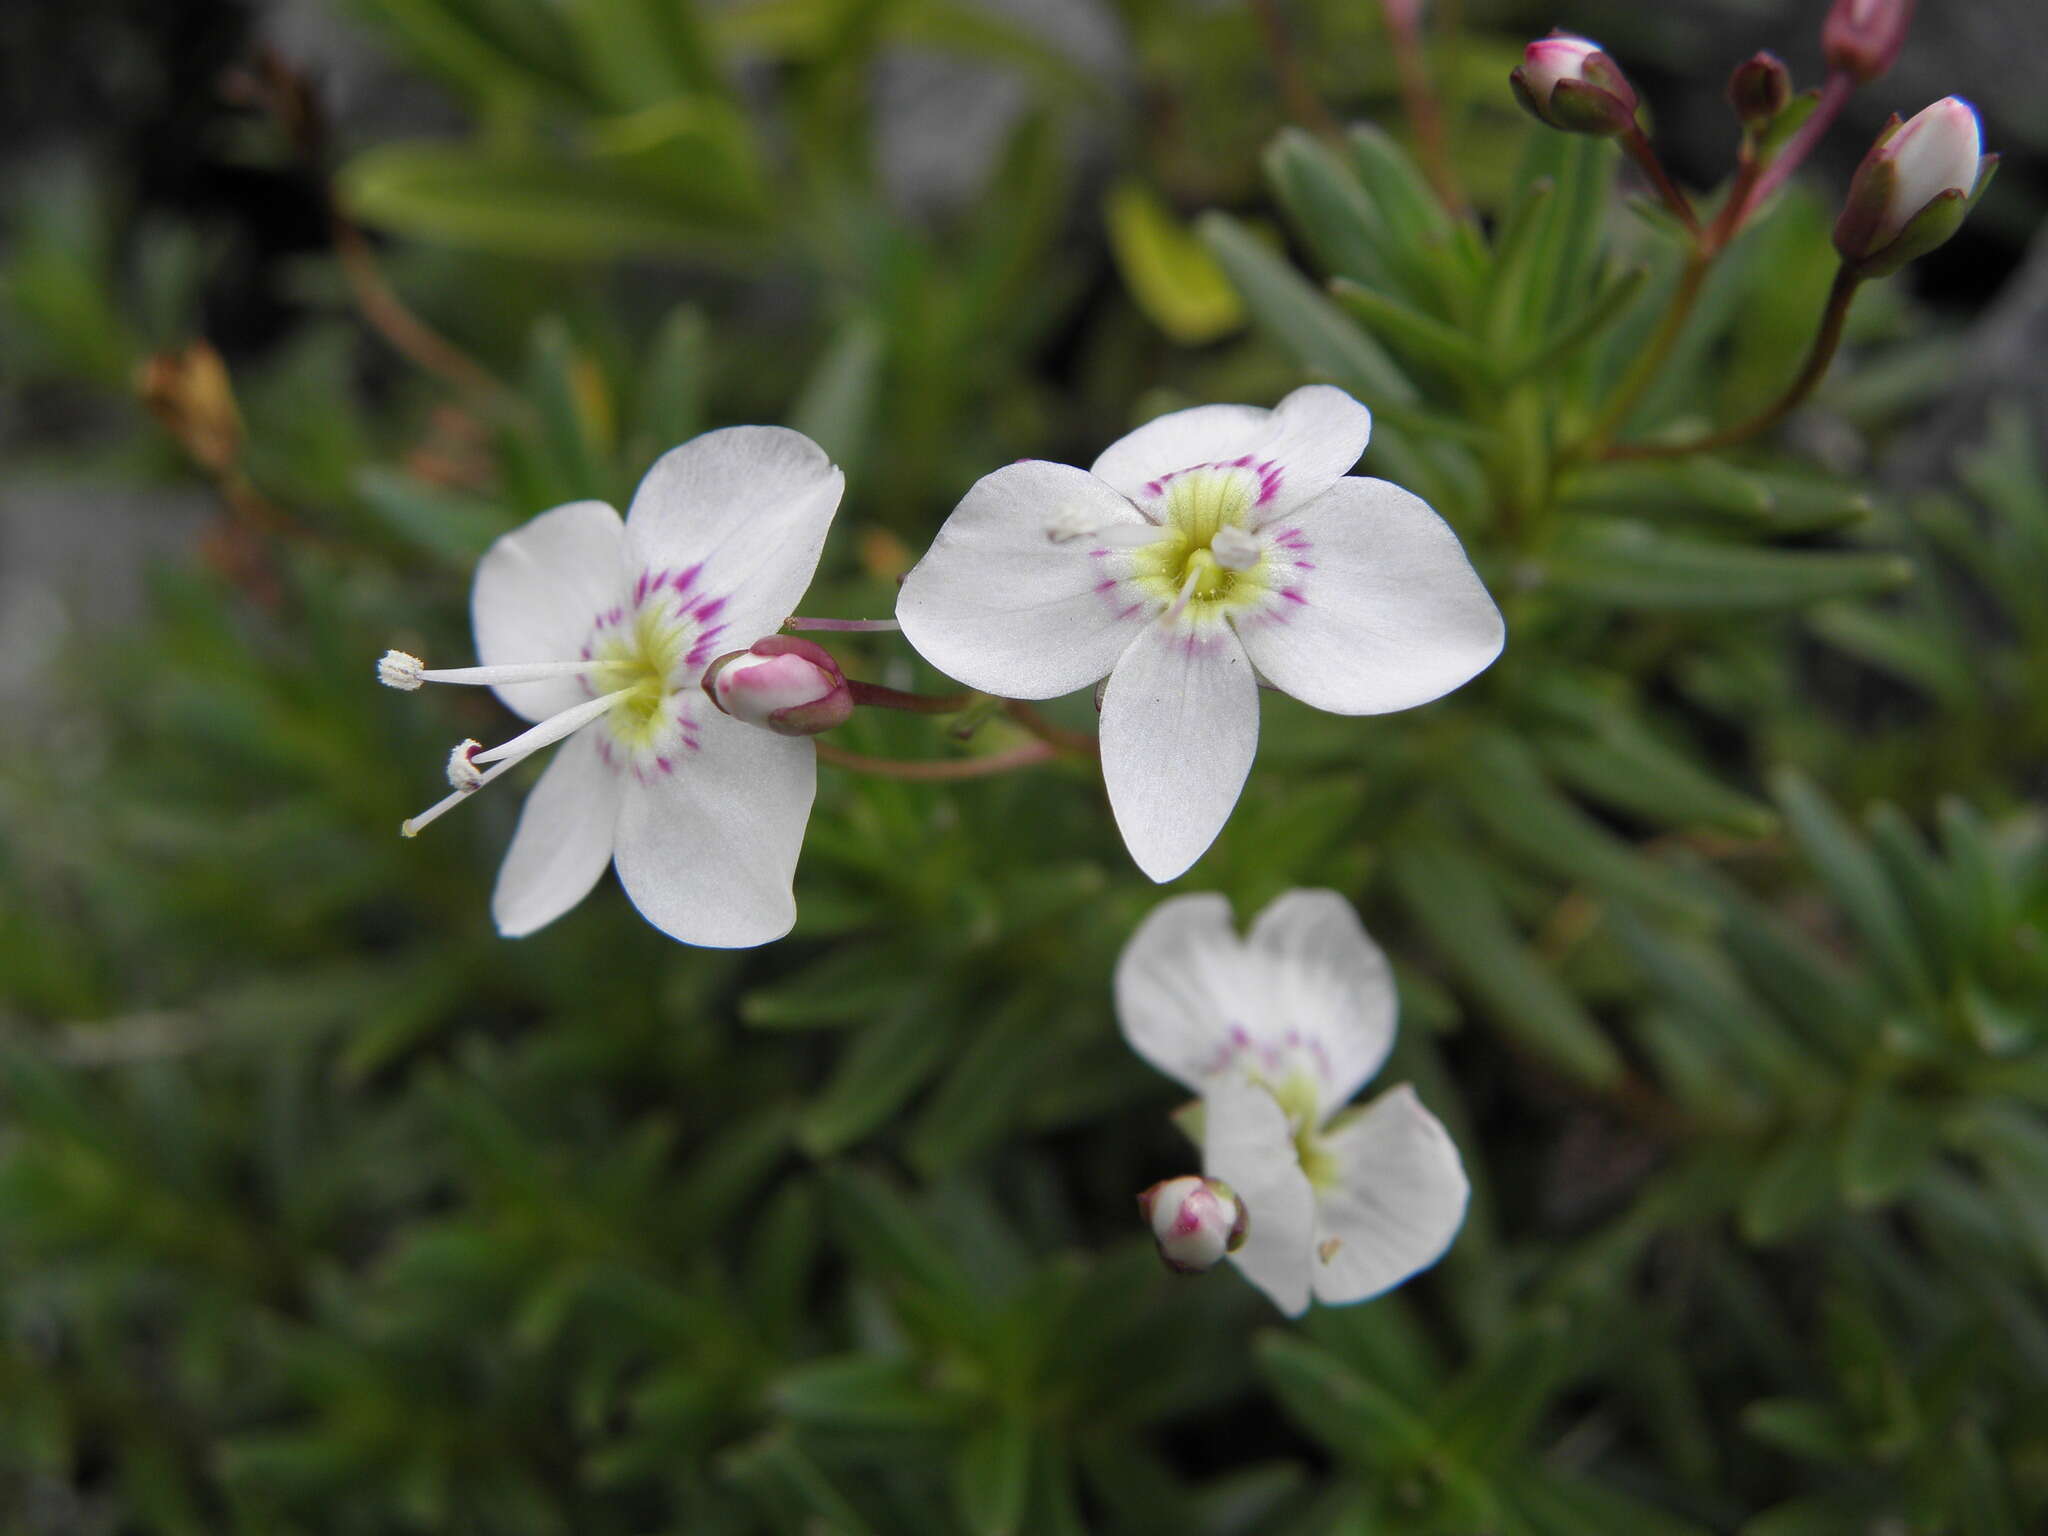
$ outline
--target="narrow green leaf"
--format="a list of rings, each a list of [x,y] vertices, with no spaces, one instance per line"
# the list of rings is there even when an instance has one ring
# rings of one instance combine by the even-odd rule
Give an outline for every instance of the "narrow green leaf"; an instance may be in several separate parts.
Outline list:
[[[1849,1204],[1865,1209],[1885,1205],[1898,1198],[1919,1174],[1936,1148],[1939,1128],[1926,1113],[1902,1098],[1894,1087],[1878,1080],[1860,1084],[1851,1100],[1843,1128],[1839,1169],[1842,1193]]]
[[[1755,1400],[1742,1411],[1742,1427],[1749,1435],[1799,1458],[1829,1462],[1849,1463],[1860,1459],[1862,1451],[1854,1430],[1835,1406],[1802,1399],[1787,1398]]]
[[[1323,273],[1390,291],[1406,289],[1390,244],[1394,234],[1355,175],[1324,143],[1298,129],[1288,128],[1277,136],[1262,158],[1266,177],[1284,211]]]
[[[1593,799],[1666,828],[1710,827],[1743,837],[1766,837],[1778,827],[1778,817],[1768,806],[1721,783],[1684,752],[1668,744],[1640,721],[1616,712],[1593,734],[1554,732],[1535,737],[1535,749],[1561,781]]]
[[[368,464],[358,474],[356,489],[365,506],[384,528],[455,571],[472,567],[487,546],[512,525],[502,508],[481,498],[431,487],[395,469]]]
[[[856,315],[841,325],[812,370],[790,412],[788,424],[816,441],[851,476],[859,474],[881,397],[886,348],[881,326],[869,316]]]
[[[1441,955],[1458,971],[1468,989],[1482,1000],[1503,1028],[1523,1045],[1568,1074],[1596,1084],[1609,1084],[1622,1076],[1624,1068],[1618,1052],[1573,996],[1521,941],[1481,865],[1446,840],[1410,840],[1398,844],[1389,857],[1389,872],[1405,905]]]
[[[1030,1474],[1033,1445],[1030,1422],[1022,1413],[1012,1413],[972,1431],[953,1467],[954,1504],[968,1530],[978,1536],[1013,1536],[1022,1530],[1031,1488]]]
[[[1806,617],[1811,633],[1837,650],[1925,694],[1948,709],[1963,714],[1974,714],[1983,707],[1982,676],[1971,656],[1956,649],[1949,636],[1917,613],[1842,602],[1819,607]]]
[[[342,167],[336,188],[343,205],[361,222],[411,236],[528,256],[603,259],[639,254],[683,254],[728,261],[742,261],[754,248],[731,231],[729,208],[696,206],[673,185],[622,169],[519,153],[437,143],[400,143],[369,150]]]
[[[1214,254],[1253,313],[1308,370],[1331,380],[1371,404],[1381,397],[1404,403],[1416,399],[1416,390],[1385,352],[1281,257],[1237,221],[1213,211],[1200,219],[1196,232]]]
[[[1704,926],[1713,914],[1710,903],[1686,890],[1667,870],[1655,865],[1558,793],[1528,749],[1503,732],[1489,732],[1478,738],[1457,761],[1454,769],[1467,811],[1498,840],[1542,868],[1624,902],[1644,904],[1682,921]]]
[[[937,1069],[952,1045],[928,984],[919,986],[887,1017],[864,1028],[843,1055],[828,1084],[805,1111],[799,1123],[799,1141],[815,1156],[829,1156],[859,1141],[883,1124]]]
[[[1552,589],[1595,603],[1625,609],[1680,611],[1737,611],[1808,605],[1832,598],[1890,590],[1911,579],[1912,566],[1901,557],[1889,554],[1791,551],[1735,545],[1664,534],[1632,521],[1583,519],[1538,568]]]
[[[1256,1338],[1255,1349],[1260,1369],[1289,1415],[1309,1434],[1361,1467],[1385,1467],[1425,1456],[1435,1447],[1435,1432],[1418,1413],[1299,1336],[1268,1331]]]
[[[1199,346],[1219,339],[1240,328],[1246,320],[1243,305],[1211,252],[1176,220],[1155,192],[1141,181],[1125,177],[1104,196],[1104,217],[1112,255],[1131,295],[1143,313],[1167,335],[1183,345]]]
[[[908,1360],[859,1353],[809,1362],[781,1374],[769,1387],[769,1400],[778,1411],[799,1422],[840,1428],[889,1429],[937,1429],[956,1422],[960,1406],[918,1380]]]
[[[1373,335],[1412,361],[1477,385],[1488,378],[1492,369],[1484,351],[1464,333],[1375,290],[1340,277],[1331,282],[1330,293]]]
[[[1773,786],[1794,837],[1837,902],[1847,914],[1877,962],[1906,996],[1926,1002],[1933,997],[1932,979],[1901,902],[1875,856],[1810,779],[1792,769],[1782,769],[1773,776]]]
[[[1830,1126],[1809,1124],[1792,1128],[1766,1156],[1757,1173],[1742,1193],[1738,1216],[1745,1240],[1761,1246],[1771,1245],[1817,1215],[1828,1204],[1837,1187],[1834,1136]]]

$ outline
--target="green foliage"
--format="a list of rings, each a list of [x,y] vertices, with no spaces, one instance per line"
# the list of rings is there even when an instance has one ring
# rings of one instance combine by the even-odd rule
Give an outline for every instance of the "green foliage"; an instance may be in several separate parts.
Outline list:
[[[0,1500],[40,1530],[638,1533],[1603,1533],[2026,1532],[2048,1515],[2048,825],[2038,804],[2048,672],[2048,484],[2020,414],[1999,415],[1947,485],[1905,501],[1762,442],[1714,455],[1611,457],[1742,419],[1791,378],[1829,282],[1825,213],[1796,187],[1719,261],[1662,369],[1622,395],[1684,269],[1678,232],[1623,208],[1613,146],[1509,124],[1495,42],[1449,76],[1476,213],[1447,212],[1398,135],[1279,130],[1252,17],[1234,8],[1127,3],[1140,89],[1181,111],[1125,120],[1106,212],[1070,152],[1117,94],[1032,34],[968,5],[788,0],[701,9],[646,0],[363,0],[385,37],[475,109],[471,140],[358,147],[337,181],[347,209],[402,242],[382,256],[406,302],[478,360],[453,382],[372,355],[326,261],[292,337],[235,365],[248,479],[275,521],[224,518],[202,563],[162,572],[134,633],[76,644],[0,763]],[[1159,898],[1117,847],[1093,769],[1075,760],[943,787],[824,770],[790,940],[755,953],[684,951],[644,927],[613,887],[517,945],[489,932],[486,894],[518,805],[501,790],[403,843],[451,740],[502,731],[489,697],[398,699],[369,680],[386,645],[464,660],[467,572],[491,538],[550,504],[626,496],[656,453],[721,421],[787,420],[847,466],[850,494],[809,608],[872,615],[972,478],[1019,455],[1086,460],[1133,421],[1196,400],[1267,400],[1305,377],[1339,382],[1375,411],[1366,468],[1423,493],[1456,527],[1509,619],[1507,653],[1466,690],[1406,716],[1338,720],[1271,697],[1245,801],[1193,878],[1250,911],[1289,885],[1342,890],[1393,955],[1405,1003],[1394,1065],[1453,1129],[1476,1188],[1468,1225],[1442,1267],[1390,1297],[1287,1325],[1238,1279],[1166,1276],[1133,1221],[1131,1194],[1192,1160],[1164,1116],[1175,1095],[1116,1038],[1107,982],[1123,938]],[[193,323],[198,235],[129,225],[107,172],[33,188],[0,267],[6,405],[56,394],[92,424],[28,468],[93,484],[198,482],[122,393],[135,363]],[[906,44],[1002,69],[1030,95],[977,191],[949,215],[912,217],[883,192],[870,108],[877,61]],[[1875,444],[1925,409],[1950,349],[1925,315],[1877,291],[1821,404]],[[1371,8],[1317,6],[1309,83],[1379,116],[1394,86]],[[865,711],[834,740],[885,757],[982,754],[1024,739],[993,711],[948,724]],[[834,643],[851,674],[908,687],[932,680],[891,636]]]

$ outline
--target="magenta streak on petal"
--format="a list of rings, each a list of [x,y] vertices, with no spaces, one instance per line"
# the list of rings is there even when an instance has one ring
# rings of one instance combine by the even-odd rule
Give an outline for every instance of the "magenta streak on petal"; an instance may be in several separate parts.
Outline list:
[[[1133,602],[1118,611],[1116,617],[1120,620],[1131,618],[1140,612],[1143,606],[1143,602]]]
[[[673,765],[671,759],[664,755],[658,755],[655,760],[658,768],[662,774],[673,774]]]
[[[1316,569],[1315,563],[1305,560],[1298,560],[1294,562],[1295,568],[1306,571]]]
[[[1093,559],[1097,559],[1105,557],[1109,554],[1109,550],[1105,547],[1089,550],[1089,558]]]
[[[1307,600],[1302,594],[1299,588],[1285,588],[1280,591],[1280,597],[1306,607]]]
[[[1104,578],[1095,585],[1094,590],[1098,593],[1107,593],[1115,590],[1118,583],[1114,578]]]

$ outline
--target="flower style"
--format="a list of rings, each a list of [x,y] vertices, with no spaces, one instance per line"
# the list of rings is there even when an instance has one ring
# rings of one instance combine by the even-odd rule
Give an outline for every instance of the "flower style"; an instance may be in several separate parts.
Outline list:
[[[1357,716],[1406,709],[1439,697],[1487,667],[1503,646],[1503,621],[1449,526],[1417,497],[1384,481],[1347,475],[1368,441],[1370,413],[1340,389],[1309,385],[1271,409],[1209,405],[1164,415],[1110,446],[1089,470],[1029,460],[997,470],[974,484],[903,585],[896,611],[908,641],[936,667],[975,689],[1025,699],[1051,698],[1108,678],[1100,700],[1103,771],[1115,819],[1136,862],[1156,882],[1177,877],[1212,843],[1238,799],[1256,749],[1261,681],[1326,711]]]
[[[471,612],[481,667],[434,670],[398,651],[379,662],[380,680],[408,690],[426,682],[486,684],[533,728],[492,750],[465,741],[448,762],[454,793],[403,827],[408,837],[542,746],[564,742],[526,802],[496,884],[491,910],[501,934],[528,935],[576,905],[614,861],[625,891],[648,922],[685,943],[719,947],[754,946],[785,934],[794,923],[793,871],[816,788],[814,746],[726,715],[698,687],[714,657],[779,628],[809,584],[843,488],[843,475],[811,440],[785,428],[748,426],[707,433],[665,454],[641,481],[626,519],[595,500],[556,507],[494,542],[477,566]]]
[[[1458,1154],[1443,1126],[1403,1083],[1357,1109],[1343,1106],[1383,1063],[1394,1037],[1397,1000],[1388,964],[1346,901],[1332,891],[1293,890],[1271,902],[1240,940],[1224,897],[1209,894],[1174,897],[1150,913],[1123,950],[1114,979],[1120,1025],[1129,1044],[1149,1062],[1203,1097],[1204,1172],[1234,1189],[1250,1221],[1243,1245],[1230,1257],[1289,1316],[1304,1312],[1312,1295],[1328,1305],[1362,1301],[1394,1286],[1439,1259],[1462,1223],[1469,1189]]]

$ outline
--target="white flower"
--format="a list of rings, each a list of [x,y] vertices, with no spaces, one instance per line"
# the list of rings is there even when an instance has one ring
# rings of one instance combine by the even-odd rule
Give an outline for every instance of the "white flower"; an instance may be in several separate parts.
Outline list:
[[[687,943],[724,947],[754,946],[785,934],[794,923],[793,871],[815,791],[815,751],[808,741],[773,734],[719,712],[698,685],[712,659],[778,629],[809,586],[844,478],[810,439],[780,427],[737,427],[706,434],[665,454],[641,482],[626,520],[600,501],[559,506],[494,542],[477,567],[471,613],[481,667],[435,670],[396,651],[379,662],[380,680],[407,690],[428,681],[487,684],[534,728],[491,750],[464,743],[449,760],[455,793],[404,826],[408,837],[543,745],[564,743],[526,801],[493,894],[493,919],[508,938],[532,933],[578,903],[613,862],[633,904],[654,926]]]
[[[1239,796],[1257,746],[1260,681],[1322,709],[1357,716],[1406,709],[1444,695],[1490,664],[1503,644],[1503,622],[1450,528],[1420,499],[1382,480],[1346,477],[1368,441],[1370,413],[1338,388],[1310,385],[1271,409],[1210,405],[1162,416],[1110,446],[1088,471],[1035,460],[1009,465],[974,485],[904,583],[896,611],[907,639],[936,667],[977,690],[1030,700],[1054,697],[1109,678],[1100,703],[1103,770],[1116,821],[1137,864],[1158,882],[1180,875],[1214,840]]]
[[[1332,891],[1294,890],[1275,899],[1240,940],[1224,897],[1206,894],[1174,898],[1155,908],[1131,938],[1118,962],[1114,988],[1121,1027],[1130,1046],[1156,1067],[1203,1096],[1204,1172],[1231,1185],[1250,1220],[1246,1239],[1232,1261],[1285,1312],[1299,1316],[1311,1298],[1337,1305],[1374,1297],[1436,1261],[1462,1224],[1469,1189],[1458,1154],[1445,1129],[1404,1083],[1353,1110],[1345,1102],[1379,1069],[1393,1041],[1397,1000],[1388,964],[1348,903]]]

